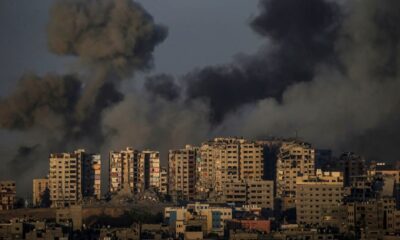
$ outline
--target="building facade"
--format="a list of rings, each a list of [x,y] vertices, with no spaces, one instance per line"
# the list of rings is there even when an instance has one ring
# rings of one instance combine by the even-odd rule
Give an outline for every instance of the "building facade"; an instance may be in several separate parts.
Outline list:
[[[199,151],[200,157],[199,168],[198,191],[206,192],[211,190],[221,194],[223,185],[226,182],[236,182],[242,180],[259,180],[263,179],[264,173],[264,146],[255,141],[249,141],[242,138],[216,138],[202,144]]]
[[[84,154],[83,162],[82,167],[83,177],[82,175],[83,181],[83,196],[92,196],[98,199],[102,198],[101,197],[101,156],[98,154]]]
[[[397,224],[400,222],[395,218],[398,216],[398,212],[396,210],[396,204],[394,198],[382,198],[380,199],[370,200],[362,202],[358,201],[346,203],[347,211],[347,223],[350,229],[354,229],[355,234],[358,239],[381,239],[386,232],[390,233],[395,230],[399,230]]]
[[[16,183],[13,181],[0,181],[0,211],[3,210],[9,210],[14,208],[14,206],[16,199]]]
[[[327,211],[327,209],[341,206],[344,192],[343,187],[343,175],[339,172],[326,172],[318,171],[316,176],[305,176],[297,178],[296,209],[297,224],[302,224],[319,225],[323,219],[323,213]]]
[[[367,167],[364,158],[351,152],[346,152],[348,153],[343,153],[340,157],[340,163],[342,170],[344,174],[344,186],[347,187],[351,186],[353,184],[354,178],[358,178],[366,175],[367,173]]]
[[[50,191],[49,188],[49,180],[48,178],[45,178],[41,179],[33,179],[33,196],[32,200],[33,206],[38,207],[40,207],[44,196],[46,192],[46,191]]]
[[[50,198],[53,207],[64,207],[81,203],[84,197],[93,197],[100,198],[100,173],[101,169],[100,156],[95,154],[88,154],[82,148],[71,153],[58,153],[50,154],[49,162],[50,164],[49,180]]]
[[[286,204],[285,208],[290,208],[295,207],[294,203],[296,195],[296,190],[297,178],[303,176],[315,175],[315,151],[310,144],[302,142],[296,141],[289,141],[287,142],[283,142],[279,149],[277,156],[276,171],[276,196],[281,199],[284,199]]]
[[[250,181],[242,180],[243,181],[229,182],[225,182],[223,189],[223,198],[226,203],[235,204],[236,206],[249,205],[254,205],[263,208],[274,209],[274,185],[273,181],[259,180],[254,181]]]
[[[160,189],[160,163],[159,152],[146,150],[144,151],[135,150],[129,146],[125,150],[119,151],[114,151],[110,152],[110,160],[109,189],[111,193],[121,192],[128,193],[138,193],[143,192],[147,189],[152,188]]]
[[[166,207],[164,210],[164,216],[166,221],[169,225],[172,232],[176,233],[176,236],[180,235],[184,235],[185,231],[192,220],[197,222],[197,225],[201,225],[201,229],[205,236],[206,235],[212,233],[218,234],[220,236],[224,236],[224,230],[225,222],[232,219],[232,209],[227,207],[220,207],[210,206],[209,204],[197,203],[192,203],[194,204],[189,204],[185,207]]]
[[[159,192],[163,194],[168,194],[168,168],[162,167],[160,169],[160,188]]]
[[[198,148],[187,145],[184,149],[176,150],[170,150],[168,158],[169,160],[168,164],[169,174],[169,194],[177,199],[191,199],[194,197],[196,188],[196,157],[198,152]]]

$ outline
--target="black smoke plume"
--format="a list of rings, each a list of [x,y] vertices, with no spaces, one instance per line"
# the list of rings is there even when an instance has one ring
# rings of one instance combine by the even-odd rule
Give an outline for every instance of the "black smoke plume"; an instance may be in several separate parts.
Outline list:
[[[169,101],[171,101],[175,100],[179,98],[181,93],[181,88],[177,84],[172,76],[164,74],[162,74],[153,76],[147,78],[145,82],[145,87],[148,92],[155,96],[158,96],[163,98]]]
[[[227,113],[233,112],[245,104],[254,102],[258,100],[271,97],[281,101],[283,92],[292,84],[313,80],[315,68],[318,64],[335,61],[334,46],[340,18],[340,12],[337,4],[321,0],[300,1],[296,0],[262,0],[260,4],[261,14],[252,20],[251,25],[255,31],[270,40],[268,49],[262,49],[256,56],[242,56],[233,63],[219,66],[212,66],[189,73],[185,78],[187,86],[187,98],[192,99],[203,99],[209,103],[211,110],[211,122],[216,123],[221,123]]]
[[[239,129],[242,134],[250,136],[275,135],[282,135],[293,136],[297,133],[302,137],[320,146],[342,151],[356,151],[370,160],[390,161],[399,160],[397,153],[400,129],[397,124],[400,117],[400,100],[398,92],[400,91],[399,60],[400,28],[398,24],[400,7],[400,2],[393,0],[380,1],[376,0],[357,1],[340,1],[340,19],[336,21],[339,26],[332,38],[333,42],[328,45],[334,47],[334,62],[323,61],[317,56],[329,56],[326,51],[316,51],[315,59],[319,66],[312,71],[311,82],[299,82],[287,88],[280,100],[272,98],[265,98],[243,108],[236,114],[224,122],[225,132],[229,132],[233,129]],[[303,46],[311,49],[315,39],[319,42],[320,38],[312,35],[309,27],[303,26],[290,39],[306,39],[308,43]],[[317,7],[322,1],[296,1],[306,4],[311,3],[322,12],[321,7]],[[329,25],[323,24],[317,28],[323,32],[332,30]],[[266,1],[281,5],[283,1]],[[298,13],[289,11],[291,16],[298,16]],[[303,33],[307,33],[310,37],[301,37]],[[292,29],[285,23],[288,32]],[[305,9],[297,5],[298,10]],[[303,58],[305,62],[309,62],[308,58]],[[266,26],[267,21],[263,21]]]

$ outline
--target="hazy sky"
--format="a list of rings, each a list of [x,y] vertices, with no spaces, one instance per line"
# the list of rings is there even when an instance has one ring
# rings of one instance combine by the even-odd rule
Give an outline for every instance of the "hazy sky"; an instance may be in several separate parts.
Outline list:
[[[183,74],[196,67],[201,67],[207,65],[229,62],[232,56],[241,52],[252,53],[261,45],[262,39],[253,32],[248,26],[249,19],[257,13],[257,0],[201,0],[139,0],[142,4],[153,16],[157,22],[166,25],[169,29],[169,35],[165,42],[159,45],[155,52],[155,67],[154,71],[175,74]],[[22,73],[32,71],[41,74],[48,72],[62,72],[69,64],[68,58],[52,55],[47,49],[46,27],[49,17],[48,12],[53,1],[49,0],[32,1],[28,0],[5,0],[0,2],[0,64],[1,68],[0,75],[1,82],[0,89],[0,95],[5,95],[11,91],[16,80]]]

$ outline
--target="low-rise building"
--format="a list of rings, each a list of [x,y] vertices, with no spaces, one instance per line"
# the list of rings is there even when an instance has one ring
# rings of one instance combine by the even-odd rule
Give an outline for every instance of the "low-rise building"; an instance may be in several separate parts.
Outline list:
[[[241,220],[236,219],[232,219],[232,220],[227,221],[226,226],[227,230],[235,230],[233,231],[243,230],[249,232],[255,231],[261,233],[265,234],[269,234],[271,231],[271,222],[270,220],[256,219],[250,219],[252,220],[244,219],[239,219]]]
[[[288,239],[295,240],[334,240],[338,239],[339,233],[334,230],[335,229],[323,228],[304,228],[296,224],[289,224],[287,225],[282,225],[280,229],[272,234],[272,239],[281,240],[290,240]]]
[[[193,203],[195,204],[189,204],[185,207],[166,207],[164,211],[164,216],[168,223],[172,231],[178,236],[184,234],[186,230],[187,224],[192,221],[196,221],[198,226],[199,221],[204,221],[204,225],[202,225],[202,230],[205,235],[213,233],[223,236],[224,232],[224,225],[226,221],[232,219],[232,209],[227,207],[210,206],[209,204]]]
[[[7,222],[1,222],[0,225],[0,239],[24,239],[25,227],[24,223],[18,219],[12,219],[11,221]]]

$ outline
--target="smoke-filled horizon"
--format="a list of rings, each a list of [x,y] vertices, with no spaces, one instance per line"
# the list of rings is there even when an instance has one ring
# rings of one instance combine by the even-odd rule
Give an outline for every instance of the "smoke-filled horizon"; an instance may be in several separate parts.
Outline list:
[[[112,1],[108,0],[61,0],[56,2],[51,10],[48,31],[48,47],[54,54],[75,57],[77,70],[66,75],[24,73],[15,91],[0,101],[0,137],[6,139],[12,136],[13,141],[2,143],[10,155],[3,157],[1,175],[17,179],[18,183],[30,186],[32,178],[46,175],[48,166],[48,153],[55,151],[70,151],[76,148],[87,148],[92,152],[101,152],[105,164],[108,151],[132,146],[138,149],[157,149],[164,155],[170,149],[183,147],[186,143],[197,144],[212,137],[221,135],[263,138],[267,136],[292,137],[296,135],[318,147],[331,148],[336,151],[354,151],[370,159],[385,161],[398,160],[396,146],[399,141],[399,129],[396,125],[400,116],[399,101],[400,80],[398,74],[398,64],[400,28],[397,23],[400,4],[395,0],[384,0],[385,4],[378,0],[350,1],[318,0],[301,1],[293,0],[259,0],[259,15],[251,18],[249,26],[266,41],[256,54],[239,54],[229,63],[198,68],[182,76],[171,76],[167,74],[152,75],[153,51],[167,36],[167,28],[154,22],[153,18],[140,4],[127,0]],[[150,72],[141,87],[125,88],[127,82],[141,83],[135,77],[136,72]]]

